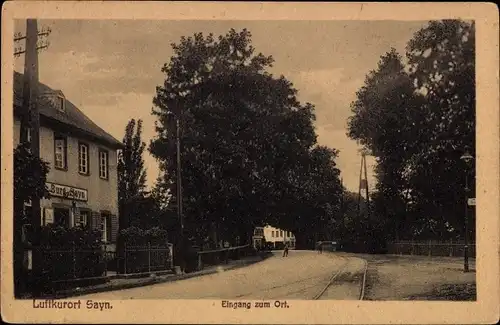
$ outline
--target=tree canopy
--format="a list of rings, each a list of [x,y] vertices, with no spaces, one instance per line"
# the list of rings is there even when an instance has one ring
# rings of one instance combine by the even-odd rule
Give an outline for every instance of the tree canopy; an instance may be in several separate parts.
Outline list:
[[[18,144],[14,151],[14,166],[13,189],[14,199],[13,228],[13,246],[14,293],[17,297],[23,292],[26,280],[23,276],[23,255],[25,251],[22,241],[22,227],[26,224],[31,224],[31,215],[28,215],[25,210],[25,204],[36,198],[49,198],[49,193],[46,184],[46,177],[49,170],[49,164],[31,153],[30,146],[28,142]]]
[[[475,150],[475,24],[456,20],[440,21],[432,21],[424,28],[417,32],[407,45],[406,62],[394,49],[382,56],[377,69],[368,74],[364,85],[357,93],[357,98],[351,105],[353,115],[349,120],[348,135],[370,150],[376,158],[377,193],[374,207],[382,224],[386,217],[390,222],[393,236],[415,237],[420,236],[440,238],[460,234],[464,216],[463,212],[465,180],[466,173],[473,180],[474,164],[467,166],[459,159],[467,151],[474,156]]]
[[[216,223],[220,239],[232,240],[237,234],[243,240],[248,240],[254,227],[269,223],[292,231],[310,225],[319,225],[335,201],[331,197],[337,192],[328,190],[339,185],[334,161],[337,151],[317,146],[314,128],[314,105],[307,103],[302,105],[296,98],[297,90],[282,76],[276,77],[266,71],[273,63],[273,57],[256,54],[251,44],[251,33],[245,29],[240,32],[233,29],[215,39],[212,34],[205,37],[201,32],[191,37],[182,37],[179,44],[172,44],[174,55],[162,69],[165,74],[165,83],[157,88],[153,111],[158,120],[156,125],[157,137],[150,143],[150,151],[159,161],[162,174],[157,185],[171,188],[173,205],[177,203],[175,142],[176,136],[176,118],[180,121],[181,157],[184,213],[187,230],[193,237],[204,238],[212,225]]]
[[[118,194],[120,222],[121,228],[126,228],[132,225],[138,226],[139,219],[143,220],[148,219],[143,215],[148,211],[141,208],[145,201],[146,177],[146,170],[144,166],[143,154],[146,144],[141,140],[142,132],[142,120],[131,119],[127,124],[123,141],[124,147],[119,151],[117,168],[118,174]]]
[[[14,205],[15,211],[14,216],[18,218],[22,213],[23,205],[35,198],[41,198],[48,197],[49,193],[46,187],[46,177],[49,171],[49,164],[31,153],[29,143],[20,143],[14,151]]]

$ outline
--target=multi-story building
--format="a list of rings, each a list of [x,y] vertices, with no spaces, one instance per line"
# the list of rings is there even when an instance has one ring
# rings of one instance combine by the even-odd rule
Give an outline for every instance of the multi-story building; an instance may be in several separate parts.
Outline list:
[[[295,238],[294,234],[289,231],[284,230],[267,225],[264,227],[256,227],[254,231],[253,241],[254,247],[262,246],[266,243],[270,243],[273,248],[282,248],[286,242],[292,250],[295,248]]]
[[[264,245],[265,240],[264,235],[264,228],[262,227],[257,227],[254,229],[253,242],[253,247],[257,249],[258,248],[262,248]]]
[[[42,225],[55,224],[70,228],[78,225],[102,231],[102,240],[106,245],[107,250],[115,250],[115,245],[118,227],[117,150],[123,147],[121,143],[97,125],[72,103],[59,91],[40,83],[39,87],[40,93],[39,103],[40,121],[40,158],[49,164],[50,168],[47,178],[47,184],[50,194],[50,199],[41,199],[41,215]],[[14,76],[14,147],[20,143],[20,117],[22,102],[23,76],[16,72]],[[32,140],[28,131],[28,142]]]

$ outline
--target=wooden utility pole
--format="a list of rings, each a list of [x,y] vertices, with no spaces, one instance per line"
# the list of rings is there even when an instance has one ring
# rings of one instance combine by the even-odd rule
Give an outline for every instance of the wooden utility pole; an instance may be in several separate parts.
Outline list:
[[[185,264],[186,245],[184,237],[184,223],[182,201],[182,186],[181,163],[181,151],[180,136],[181,132],[180,113],[180,108],[177,106],[175,118],[176,120],[176,147],[177,173],[176,177],[177,185],[176,202],[177,200],[177,213],[180,224],[179,242],[180,246],[180,251],[179,249],[181,255],[179,260],[181,265],[181,271],[184,272]]]
[[[27,19],[25,60],[23,80],[23,109],[26,123],[26,116],[29,117],[29,126],[31,130],[31,153],[36,157],[40,157],[39,146],[39,120],[38,97],[39,93],[38,88],[38,59],[37,46],[38,38],[37,21],[32,19]],[[39,238],[41,223],[41,218],[40,197],[34,197],[31,201],[32,216],[31,217],[31,224],[33,233],[32,242],[33,246],[32,253],[32,260],[33,290],[38,290],[38,284],[41,271],[41,255],[39,251]],[[22,134],[23,140],[27,141],[27,132],[26,125],[22,125]]]
[[[15,48],[14,55],[16,56],[25,55],[23,83],[21,119],[20,138],[20,142],[25,144],[28,140],[28,130],[31,130],[31,138],[30,145],[31,153],[36,157],[40,157],[40,139],[39,135],[40,121],[38,102],[39,96],[39,81],[38,58],[38,51],[47,48],[50,43],[38,44],[39,37],[47,36],[51,33],[50,29],[40,31],[39,33],[36,19],[28,19],[26,25],[26,36],[23,36],[19,33],[14,36],[14,43],[25,39],[25,51],[21,48]],[[41,266],[41,255],[39,249],[39,245],[41,221],[41,216],[40,197],[33,197],[31,200],[31,206],[32,214],[30,220],[32,231],[31,241],[33,246],[32,253],[32,273],[34,281],[33,284],[33,290],[38,290],[38,281],[40,280]],[[33,175],[38,178],[41,175]]]
[[[180,222],[182,232],[184,229],[184,224],[182,206],[182,185],[181,166],[181,162],[180,139],[180,119],[177,115],[176,120],[176,138],[177,160],[177,203],[178,207],[177,211]]]
[[[342,226],[342,231],[344,228],[344,207],[344,194],[343,178],[340,178],[341,191],[340,204],[340,208],[339,219],[340,223]],[[338,224],[337,222],[337,228],[338,226],[339,222]]]
[[[364,156],[362,155],[360,167],[359,178],[359,187],[358,191],[357,210],[357,214],[359,217],[360,213],[361,195],[362,185],[362,181],[363,181],[362,177],[363,173],[362,174],[363,168]]]
[[[341,192],[340,209],[342,213],[343,212],[344,204],[344,193],[343,178],[340,178]]]
[[[366,214],[368,219],[370,216],[370,208],[369,203],[370,205],[369,190],[368,179],[367,174],[366,155],[364,152],[363,156],[364,170],[365,186],[366,204]]]
[[[32,105],[34,96],[38,96],[38,51],[48,48],[50,42],[46,41],[38,44],[39,39],[48,36],[51,32],[50,28],[43,29],[40,33],[37,28],[37,21],[34,19],[28,19],[27,22],[26,35],[23,36],[20,32],[14,35],[14,42],[17,43],[24,40],[26,42],[24,50],[22,47],[15,47],[14,56],[18,57],[25,53],[25,58],[23,82],[23,97],[21,117],[20,138],[20,143],[26,143],[28,140],[28,129],[33,128],[32,123],[32,112],[38,109]]]

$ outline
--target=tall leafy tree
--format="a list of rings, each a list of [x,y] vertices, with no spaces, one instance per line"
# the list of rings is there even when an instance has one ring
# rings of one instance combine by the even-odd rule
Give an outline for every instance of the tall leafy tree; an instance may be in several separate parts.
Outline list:
[[[337,220],[335,230],[335,237],[340,243],[343,249],[350,251],[369,252],[367,251],[383,248],[377,240],[385,240],[385,235],[383,231],[384,222],[376,215],[370,213],[370,218],[366,218],[367,203],[366,199],[358,194],[344,189],[341,208],[340,218]],[[372,195],[371,199],[375,199]]]
[[[48,191],[46,187],[46,177],[49,171],[49,164],[38,157],[33,155],[30,150],[29,143],[22,143],[14,150],[14,208],[17,215],[21,215],[24,208],[24,204],[35,198],[43,198],[48,196]]]
[[[141,223],[139,219],[144,211],[140,206],[145,202],[146,176],[146,170],[144,166],[143,154],[145,147],[145,143],[141,140],[142,132],[142,120],[131,119],[128,123],[125,129],[125,134],[123,140],[124,148],[119,152],[118,159],[118,192],[120,223],[120,227],[123,228]]]
[[[358,91],[356,100],[352,105],[353,116],[349,120],[349,136],[371,150],[377,158],[377,194],[375,198],[375,210],[379,217],[387,216],[392,224],[393,233],[396,237],[431,236],[440,238],[459,232],[462,215],[464,195],[463,191],[466,169],[459,157],[467,150],[474,154],[475,115],[474,24],[456,20],[443,21],[432,21],[409,41],[407,48],[408,63],[404,65],[399,55],[394,49],[382,57],[377,70],[369,73],[363,87]]]
[[[377,179],[376,189],[381,195],[376,196],[376,202],[378,206],[379,218],[391,218],[394,225],[393,233],[399,236],[401,229],[411,222],[408,217],[406,206],[408,199],[409,182],[407,173],[413,169],[412,158],[421,146],[417,145],[425,135],[424,115],[420,114],[423,103],[423,97],[416,93],[411,79],[406,70],[401,57],[395,50],[395,48],[381,57],[377,70],[372,71],[366,76],[365,84],[357,93],[357,99],[352,103],[351,107],[353,114],[350,118],[348,134],[351,138],[358,140],[377,157],[376,175]]]
[[[413,179],[414,194],[417,207],[421,215],[425,215],[433,223],[423,222],[423,226],[435,236],[443,237],[453,233],[461,236],[463,232],[465,176],[467,172],[470,180],[474,180],[475,163],[468,167],[459,158],[466,150],[474,156],[475,152],[475,23],[456,20],[445,20],[443,21],[432,21],[424,28],[415,34],[408,44],[407,53],[410,69],[410,76],[419,92],[425,94],[426,104],[423,108],[426,116],[426,136],[420,143],[420,149]],[[473,186],[471,195],[475,195]]]
[[[314,107],[310,104],[301,105],[296,98],[296,92],[291,83],[282,76],[277,78],[265,71],[273,62],[273,57],[256,54],[251,44],[251,33],[245,29],[240,32],[232,30],[216,39],[211,34],[205,37],[200,32],[192,37],[182,37],[179,44],[172,44],[174,55],[162,70],[165,74],[165,83],[157,88],[153,112],[158,119],[156,128],[157,136],[151,143],[150,151],[159,160],[162,173],[159,185],[171,188],[172,204],[177,204],[175,143],[176,135],[176,119],[180,120],[180,133],[184,216],[188,234],[203,240],[215,224],[220,239],[232,240],[237,234],[242,242],[250,238],[254,226],[269,222],[292,226],[293,208],[282,201],[285,184],[298,176],[307,164],[316,139],[312,122],[314,118]]]
[[[36,198],[44,198],[49,197],[49,193],[46,187],[46,178],[49,171],[49,164],[31,153],[29,143],[20,143],[14,151],[14,188],[14,201],[13,228],[14,272],[14,285],[15,295],[18,296],[23,292],[22,286],[24,286],[27,279],[22,276],[23,270],[24,247],[22,243],[22,228],[24,224],[30,224],[31,215],[27,214],[25,208],[25,204]]]
[[[340,203],[342,192],[339,176],[340,172],[335,162],[339,151],[322,146],[316,146],[308,152],[303,162],[295,165],[293,169],[289,170],[286,177],[278,188],[281,194],[278,217],[284,214],[282,225],[287,229],[291,229],[295,234],[298,246],[312,248],[315,240],[329,240],[334,236],[335,228],[340,218]]]

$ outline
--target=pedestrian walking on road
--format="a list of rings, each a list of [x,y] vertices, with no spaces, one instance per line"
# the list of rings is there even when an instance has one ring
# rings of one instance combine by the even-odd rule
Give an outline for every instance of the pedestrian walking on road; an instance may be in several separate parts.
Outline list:
[[[284,247],[283,256],[283,257],[287,257],[288,255],[288,249],[289,249],[288,247],[288,243],[286,243]]]

